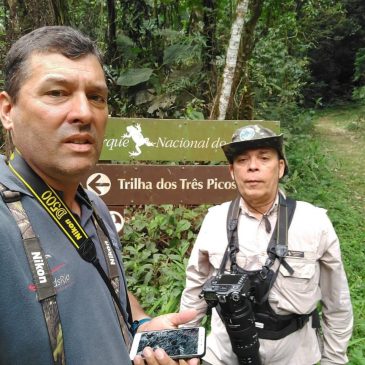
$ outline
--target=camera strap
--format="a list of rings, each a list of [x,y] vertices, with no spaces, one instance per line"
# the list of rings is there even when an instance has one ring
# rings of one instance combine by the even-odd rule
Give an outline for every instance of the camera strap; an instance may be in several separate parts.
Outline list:
[[[119,273],[116,265],[117,261],[117,256],[113,251],[113,246],[108,236],[108,232],[104,224],[92,205],[87,195],[80,186],[78,191],[93,209],[93,219],[97,232],[100,244],[103,250],[108,270],[109,276],[106,274],[99,261],[94,243],[88,236],[74,214],[68,208],[56,191],[48,185],[37,175],[33,171],[23,159],[16,149],[10,157],[9,166],[10,170],[19,178],[41,205],[78,252],[82,259],[93,264],[101,276],[111,294],[117,313],[119,322],[125,343],[129,350],[132,340],[132,336],[125,315],[119,297]],[[129,302],[127,308],[130,321],[132,317]],[[126,299],[128,303],[128,297]]]
[[[23,245],[32,275],[33,281],[37,294],[37,298],[41,305],[45,320],[49,337],[54,365],[65,365],[65,357],[62,328],[56,296],[56,291],[53,284],[53,278],[46,258],[41,246],[38,238],[34,233],[28,216],[21,202],[21,195],[19,192],[10,190],[0,183],[0,192],[3,199],[19,227],[22,238]]]
[[[276,225],[268,245],[267,253],[269,254],[265,264],[259,272],[259,276],[263,281],[266,280],[269,271],[277,258],[279,261],[279,266],[275,274],[271,276],[271,280],[269,288],[265,296],[267,296],[269,291],[274,283],[281,264],[282,264],[290,274],[293,274],[293,270],[285,259],[288,249],[288,230],[295,210],[296,202],[294,199],[286,198],[279,192],[279,201]],[[237,196],[230,204],[227,216],[227,231],[228,245],[224,255],[218,273],[223,274],[229,257],[231,264],[231,272],[236,274],[239,269],[237,264],[236,255],[239,250],[239,243],[237,231],[238,225],[238,221],[241,209],[240,204],[241,197]]]

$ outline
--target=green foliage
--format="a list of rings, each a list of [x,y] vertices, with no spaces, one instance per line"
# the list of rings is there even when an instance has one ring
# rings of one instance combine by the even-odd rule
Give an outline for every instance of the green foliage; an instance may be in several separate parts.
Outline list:
[[[361,132],[364,133],[365,131],[365,118],[360,116],[355,119],[357,120],[350,121],[348,125],[347,124],[347,129],[350,131],[361,133]]]
[[[365,99],[365,48],[361,48],[356,52],[355,67],[354,80],[359,85],[355,87],[352,94],[353,99],[357,101],[364,101]]]
[[[307,104],[312,106],[319,97],[325,103],[333,102],[337,99],[350,99],[354,87],[359,87],[358,83],[354,78],[354,64],[357,50],[365,46],[364,29],[364,18],[365,4],[363,0],[345,0],[343,1],[324,1],[325,6],[321,7],[317,7],[317,15],[316,17],[306,21],[312,44],[312,46],[308,54],[311,61],[310,66],[310,75],[312,80],[307,86],[304,92]]]
[[[365,78],[365,48],[361,48],[356,52],[355,67],[354,79],[355,81],[364,80]]]
[[[185,284],[185,269],[190,251],[200,226],[203,217],[206,212],[206,206],[200,206],[195,208],[175,207],[171,205],[163,205],[158,207],[149,205],[142,207],[127,209],[125,213],[128,218],[124,229],[122,241],[123,251],[123,256],[129,289],[138,297],[143,307],[148,309],[150,315],[173,312],[178,309],[181,294]]]
[[[104,38],[105,36],[105,30],[107,27],[107,21],[106,2],[102,0],[90,0],[86,1],[72,0],[68,0],[69,6],[67,7],[71,10],[68,15],[70,20],[70,25],[75,27],[79,29],[86,34],[87,34],[93,39],[97,40],[99,45],[102,50],[107,51],[107,45]]]
[[[313,44],[310,35],[311,30],[307,28],[306,22],[310,19],[316,18],[317,6],[310,2],[302,6],[290,0],[279,2],[274,0],[265,2],[262,15],[257,30],[257,41],[249,64],[250,68],[250,81],[252,85],[255,111],[254,115],[256,119],[280,120],[282,126],[298,132],[311,127],[311,116],[309,112],[303,115],[302,106],[304,102],[303,91],[310,79],[308,51]]]
[[[363,162],[350,155],[346,157],[346,151],[341,149],[332,151],[327,148],[329,141],[318,136],[318,130],[316,134],[308,133],[292,136],[287,147],[291,175],[284,187],[290,195],[299,199],[309,201],[328,210],[329,215],[340,240],[343,259],[349,283],[354,314],[354,330],[352,339],[349,344],[350,364],[354,365],[363,364],[365,360],[365,303],[364,299],[365,285],[365,271],[364,267],[365,257],[364,243],[365,239],[364,203],[363,196],[364,188],[363,179],[355,177],[355,171],[363,166]],[[336,109],[331,116],[336,124],[341,123],[346,126],[349,120],[360,120],[364,109],[358,106],[353,106],[346,112]],[[365,129],[356,130],[354,135],[360,139],[365,137]],[[342,148],[353,144],[351,135],[343,136],[349,140]],[[340,164],[349,164],[349,170],[344,169]],[[337,173],[341,169],[344,175]],[[355,109],[358,114],[354,115]]]
[[[112,87],[112,91],[110,99],[111,111],[112,115],[120,115],[122,111],[128,115],[137,115],[145,117],[171,117],[175,118],[188,117],[186,109],[195,98],[194,91],[204,75],[201,71],[201,56],[204,40],[199,34],[189,35],[169,29],[150,28],[151,45],[158,43],[161,52],[155,53],[150,52],[147,57],[142,57],[146,50],[139,46],[130,38],[124,35],[118,36],[118,48],[125,57],[119,69],[109,68],[109,80]],[[202,109],[194,110],[201,115]]]
[[[187,118],[199,116],[206,118],[211,114],[211,109],[225,62],[225,55],[235,11],[236,2],[227,0],[216,2],[203,2],[198,0],[170,1],[105,2],[100,0],[82,1],[68,0],[66,8],[70,10],[67,18],[71,24],[95,39],[105,52],[110,90],[110,114],[114,116],[177,118]],[[269,0],[264,2],[262,12],[255,31],[256,40],[248,74],[242,75],[240,88],[235,98],[252,87],[255,118],[279,119],[288,127],[294,124],[299,115],[298,110],[303,104],[315,106],[336,96],[363,99],[365,94],[363,77],[365,37],[364,19],[365,7],[363,0],[323,0],[317,1]],[[1,49],[8,47],[6,33],[12,21],[4,4],[0,8]],[[108,16],[115,12],[115,21],[110,25]],[[115,25],[115,40],[109,31]],[[196,99],[204,102],[192,107]]]
[[[116,84],[122,86],[134,86],[145,82],[149,80],[153,72],[154,71],[150,68],[131,68],[120,74],[119,78],[116,80]]]
[[[281,34],[286,30],[279,27],[274,29],[270,29],[265,37],[263,37],[258,41],[250,64],[256,109],[255,112],[255,119],[280,120],[284,126],[294,128],[299,118],[303,118],[302,113],[299,106],[302,101],[302,89],[305,84],[307,76],[307,62],[306,58],[299,59],[293,55],[290,54],[286,40]]]

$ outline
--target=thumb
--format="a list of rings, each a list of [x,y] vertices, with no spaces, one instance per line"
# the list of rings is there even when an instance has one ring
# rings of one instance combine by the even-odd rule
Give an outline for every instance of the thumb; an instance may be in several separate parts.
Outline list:
[[[194,319],[197,315],[197,311],[194,309],[187,309],[189,310],[185,310],[178,313],[174,313],[168,314],[168,318],[170,322],[173,326],[178,327],[178,326],[186,323]]]

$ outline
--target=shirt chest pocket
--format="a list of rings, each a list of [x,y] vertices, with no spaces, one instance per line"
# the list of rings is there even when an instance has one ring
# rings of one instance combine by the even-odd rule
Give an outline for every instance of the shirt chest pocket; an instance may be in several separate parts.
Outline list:
[[[278,277],[278,284],[284,286],[287,290],[291,289],[298,292],[307,292],[312,290],[316,288],[318,284],[319,280],[319,273],[316,269],[316,260],[297,259],[287,258],[286,261],[295,272],[291,275],[282,264],[280,267],[280,274]]]

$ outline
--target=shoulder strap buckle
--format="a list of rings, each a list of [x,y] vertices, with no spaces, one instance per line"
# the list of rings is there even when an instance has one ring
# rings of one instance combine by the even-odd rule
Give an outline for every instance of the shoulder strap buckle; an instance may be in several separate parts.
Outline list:
[[[275,253],[277,257],[282,258],[286,256],[288,251],[288,248],[286,244],[282,244],[278,243],[275,247]]]
[[[0,193],[4,202],[8,204],[11,203],[18,201],[21,199],[21,195],[20,192],[8,190],[3,190],[5,191],[1,191]]]

